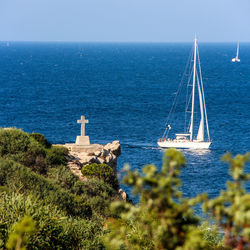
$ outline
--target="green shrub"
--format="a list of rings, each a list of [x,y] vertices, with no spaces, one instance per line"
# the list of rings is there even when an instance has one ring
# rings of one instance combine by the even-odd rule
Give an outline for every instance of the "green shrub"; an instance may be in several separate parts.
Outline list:
[[[110,197],[115,196],[119,193],[110,185],[102,180],[95,178],[90,178],[83,182],[76,182],[72,189],[77,195],[81,195],[83,194],[88,196],[89,197],[95,197],[95,196],[103,193],[108,194],[106,195]]]
[[[12,161],[0,159],[0,185],[8,187],[10,191],[20,190],[20,192],[36,194],[39,198],[44,200],[46,202],[53,204],[57,206],[61,209],[67,212],[69,215],[90,217],[92,213],[91,208],[86,204],[84,205],[76,200],[74,196],[67,191],[52,183],[42,176],[32,172],[31,170],[23,166]]]
[[[8,193],[6,192],[10,192],[9,191],[8,187],[4,186],[0,186],[0,193],[3,192]]]
[[[9,154],[16,154],[20,152],[26,152],[28,149],[30,142],[30,138],[29,134],[23,132],[22,130],[18,129],[0,129],[0,156],[3,156]]]
[[[17,223],[13,229],[13,231],[10,235],[8,241],[6,245],[8,249],[15,249],[19,250],[20,249],[25,250],[29,240],[29,238],[28,236],[33,233],[34,233],[35,229],[35,227],[34,222],[30,216],[25,216],[22,220]]]
[[[98,249],[102,246],[100,242],[99,235],[103,235],[102,225],[102,221],[92,220],[87,220],[80,218],[68,217],[66,213],[55,206],[51,204],[45,204],[34,195],[26,195],[14,193],[9,194],[0,194],[0,200],[1,204],[0,209],[0,240],[0,249],[4,249],[7,239],[12,237],[15,232],[16,225],[25,217],[27,216],[32,219],[35,225],[35,231],[30,235],[26,245],[27,249]]]
[[[204,211],[209,213],[219,226],[223,229],[224,233],[224,246],[230,249],[250,249],[250,194],[246,192],[245,188],[245,184],[250,181],[250,174],[244,172],[245,167],[246,163],[250,161],[250,152],[243,155],[238,154],[233,158],[231,154],[227,152],[222,158],[223,161],[228,163],[230,167],[229,172],[231,176],[232,180],[227,182],[227,190],[222,190],[219,196],[213,199],[206,201],[203,206]]]
[[[79,196],[79,201],[85,202],[86,201],[91,208],[94,213],[102,216],[107,217],[111,215],[109,207],[110,203],[115,200],[121,200],[120,196],[116,190],[114,190],[112,186],[100,179],[96,178],[90,178],[82,183],[76,176],[74,176],[68,167],[61,165],[61,166],[50,168],[48,172],[47,178],[52,182],[56,184],[61,186],[62,188],[66,189],[73,194]]]
[[[207,221],[204,221],[199,227],[199,231],[200,229],[202,235],[202,239],[207,242],[208,249],[218,250],[222,250],[227,249],[223,247],[223,236],[219,228],[216,224],[212,224]]]
[[[222,160],[230,164],[230,174],[233,181],[228,181],[226,190],[221,192],[219,196],[213,199],[209,200],[206,195],[199,195],[195,198],[183,199],[179,189],[181,185],[179,177],[181,168],[184,164],[185,160],[181,152],[172,149],[168,149],[165,154],[162,168],[159,172],[156,166],[152,165],[147,165],[143,170],[143,175],[136,171],[130,171],[128,166],[125,170],[127,174],[124,179],[124,183],[132,187],[134,194],[140,195],[140,203],[136,206],[127,203],[115,202],[111,204],[111,209],[117,214],[118,218],[111,218],[106,222],[109,232],[104,237],[104,242],[107,248],[120,249],[181,249],[186,250],[211,249],[215,250],[230,249],[250,249],[250,194],[246,192],[245,185],[250,179],[250,174],[244,172],[245,165],[250,159],[250,152],[243,155],[236,155],[234,158],[229,154],[224,155]],[[203,207],[204,211],[209,213],[212,220],[215,220],[217,226],[207,223],[200,226],[199,219],[193,212],[194,206],[204,201]]]
[[[32,133],[31,136],[42,145],[46,148],[51,148],[52,144],[49,142],[47,140],[44,135],[37,133]]]
[[[195,198],[189,199],[183,199],[179,189],[181,184],[179,178],[180,170],[185,164],[185,159],[181,152],[172,149],[168,149],[165,154],[164,161],[162,168],[159,172],[156,166],[152,165],[145,166],[141,175],[137,170],[133,172],[126,168],[127,174],[124,179],[124,183],[132,187],[134,194],[140,195],[140,202],[138,206],[129,203],[115,202],[111,204],[111,209],[121,218],[115,219],[109,219],[107,224],[110,231],[103,239],[108,249],[166,249],[170,250],[179,249],[207,249],[207,242],[202,239],[202,234],[197,227],[199,224],[199,218],[193,213],[193,207],[204,199],[205,197],[201,195]]]
[[[66,165],[67,163],[66,156],[68,152],[67,148],[61,147],[52,147],[43,135],[36,133],[30,134],[26,133],[19,129],[0,129],[0,156],[11,159],[20,163],[25,166],[29,167],[34,171],[40,174],[46,175],[48,170],[51,166],[60,165]]]
[[[68,152],[66,148],[62,147],[54,146],[48,150],[47,151],[46,157],[46,161],[49,166],[62,165],[66,165],[67,163],[67,161],[65,155],[67,155]]]
[[[32,139],[31,138],[29,146],[27,150],[27,151],[22,154],[17,154],[16,156],[16,160],[22,164],[30,168],[34,171],[40,174],[46,174],[48,169],[48,165],[47,165],[45,160],[46,154],[46,152],[42,145],[41,145],[36,141]],[[20,157],[19,159],[17,158]]]
[[[111,167],[105,164],[100,164],[95,163],[84,166],[83,166],[81,171],[84,176],[91,177],[95,177],[100,179],[109,184],[116,190],[120,189],[119,188],[119,183],[116,176],[113,173],[113,171]]]
[[[61,165],[59,166],[49,168],[48,172],[47,173],[47,178],[52,182],[60,186],[65,189],[69,190],[70,192],[75,193],[74,188],[75,184],[78,182],[80,182],[76,176],[72,173],[68,166]],[[81,194],[81,192],[77,193],[80,194]]]
[[[121,197],[116,190],[113,189],[110,185],[106,183],[102,180],[94,178],[91,178],[84,182],[76,182],[75,185],[72,190],[76,193],[81,194],[81,198],[88,201],[88,204],[91,206],[93,213],[99,216],[101,215],[102,217],[106,218],[114,215],[110,210],[110,203],[114,201],[122,201]]]

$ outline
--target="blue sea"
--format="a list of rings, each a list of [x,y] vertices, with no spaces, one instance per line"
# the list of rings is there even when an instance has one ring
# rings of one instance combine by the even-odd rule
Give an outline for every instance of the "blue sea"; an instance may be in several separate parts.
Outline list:
[[[20,128],[27,132],[36,132],[44,134],[51,143],[63,143],[74,142],[76,137],[80,132],[80,127],[76,121],[84,114],[90,123],[86,125],[86,131],[92,143],[106,143],[116,140],[120,141],[122,148],[122,154],[119,158],[118,165],[119,172],[125,163],[129,163],[132,169],[141,169],[146,164],[156,164],[160,169],[163,155],[163,151],[157,147],[157,139],[161,137],[165,129],[166,120],[180,82],[187,60],[192,49],[192,43],[137,43],[48,43],[0,42],[0,127],[15,127]],[[238,153],[244,153],[250,150],[250,43],[240,43],[240,63],[232,63],[231,59],[236,55],[236,44],[230,43],[200,43],[199,48],[210,133],[213,142],[210,149],[205,151],[187,150],[182,150],[187,160],[187,166],[182,170],[181,179],[183,183],[182,189],[184,196],[192,197],[199,193],[206,192],[212,197],[216,196],[225,186],[228,177],[228,166],[220,161],[220,157],[229,150],[234,155]],[[177,106],[177,111],[184,116],[184,106]],[[250,190],[249,184],[246,189]]]

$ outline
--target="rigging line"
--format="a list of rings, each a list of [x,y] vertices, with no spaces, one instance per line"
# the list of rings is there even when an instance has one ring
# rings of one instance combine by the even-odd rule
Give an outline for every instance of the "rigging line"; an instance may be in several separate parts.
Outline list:
[[[203,106],[205,113],[206,123],[206,127],[207,131],[208,139],[210,142],[210,138],[209,129],[207,115],[206,109],[205,98],[203,85],[202,76],[200,62],[198,49],[198,45],[197,47],[197,50],[198,54],[197,52],[198,58],[198,62],[200,75],[201,85],[203,99],[203,103],[204,107]]]
[[[185,111],[185,115],[186,117],[188,112],[190,113],[192,111],[188,111],[188,109],[188,108],[191,102],[192,96],[192,91],[189,95],[189,98],[186,99],[188,99],[187,104]],[[190,126],[186,127],[187,130],[185,131],[188,131],[189,127]],[[189,123],[190,125],[190,120]],[[187,94],[188,96],[188,93]]]
[[[200,88],[201,84],[200,79],[198,73],[199,72],[196,72],[197,80],[198,93],[199,92],[201,92],[201,86]],[[203,105],[204,106],[203,102],[201,107],[201,105],[199,104],[200,108],[200,114],[201,112],[200,116],[202,116],[202,114],[201,111],[202,113],[201,109],[205,110],[204,109]],[[199,103],[200,103],[200,93],[199,95]],[[198,101],[197,103],[197,106],[196,106],[198,110]]]
[[[188,87],[191,86],[191,87],[193,86],[188,84],[190,83],[192,77],[193,67],[190,67],[189,76],[187,86],[186,96],[186,100],[187,102],[188,92]],[[188,108],[188,106],[186,101],[185,112]]]
[[[175,98],[169,113],[167,120],[165,124],[166,127],[168,124],[172,119],[172,115],[174,112],[176,108],[177,102],[177,100],[182,89],[185,76],[185,75],[187,71],[187,69],[190,63],[193,53],[193,51],[191,51],[189,57],[189,58],[186,64],[184,72],[182,76],[182,78],[177,91]],[[164,138],[168,129],[168,128],[167,126],[163,134],[162,138]]]
[[[189,76],[188,78],[186,90],[186,97],[185,112],[184,111],[185,115],[184,130],[185,132],[188,131],[187,122],[187,116],[188,108],[190,103],[191,97],[192,95],[188,93],[189,89],[190,83],[192,76],[193,69],[192,60],[190,60],[189,65],[189,71],[188,76]],[[191,58],[193,57],[193,53],[192,52],[192,56]]]

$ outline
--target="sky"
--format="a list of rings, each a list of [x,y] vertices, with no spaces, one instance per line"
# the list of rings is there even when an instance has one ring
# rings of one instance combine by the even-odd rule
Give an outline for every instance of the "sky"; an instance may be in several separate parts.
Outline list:
[[[70,41],[93,42],[189,42],[193,40],[195,33],[201,42],[232,42],[236,41],[245,42],[250,42],[250,0],[0,0],[0,41]]]

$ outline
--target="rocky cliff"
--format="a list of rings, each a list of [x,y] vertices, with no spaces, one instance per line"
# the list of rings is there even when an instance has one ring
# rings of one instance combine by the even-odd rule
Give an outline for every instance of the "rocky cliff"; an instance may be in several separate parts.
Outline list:
[[[121,147],[119,141],[114,141],[111,143],[109,143],[105,145],[97,144],[93,144],[86,146],[81,146],[73,144],[65,144],[64,146],[68,148],[69,150],[69,160],[82,166],[93,163],[101,164],[104,163],[110,166],[113,170],[114,174],[117,174],[117,158],[121,153]]]
[[[119,157],[121,153],[121,147],[119,141],[114,141],[105,145],[97,144],[91,144],[87,146],[81,146],[74,144],[65,144],[64,146],[69,149],[69,154],[67,158],[69,167],[73,174],[75,175],[82,181],[86,180],[86,177],[81,174],[81,168],[85,165],[92,164],[90,163],[104,164],[102,163],[109,165],[113,170],[114,175],[117,175],[117,157]],[[127,194],[120,188],[119,192],[121,196],[126,201],[128,198]]]

